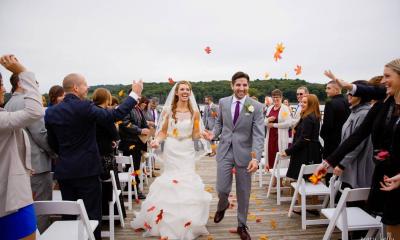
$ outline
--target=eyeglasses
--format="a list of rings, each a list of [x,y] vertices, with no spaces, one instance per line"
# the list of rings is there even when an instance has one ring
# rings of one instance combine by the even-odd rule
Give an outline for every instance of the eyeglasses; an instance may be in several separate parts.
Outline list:
[[[302,93],[296,93],[297,96],[301,96],[305,94]]]

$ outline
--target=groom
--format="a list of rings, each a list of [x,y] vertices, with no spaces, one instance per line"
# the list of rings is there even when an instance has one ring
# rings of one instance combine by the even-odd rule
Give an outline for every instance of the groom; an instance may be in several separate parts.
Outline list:
[[[220,99],[219,104],[219,114],[212,133],[206,132],[205,137],[209,139],[215,136],[220,136],[220,141],[217,152],[217,190],[219,199],[217,211],[214,218],[215,223],[220,222],[224,217],[225,212],[230,205],[228,199],[232,186],[232,177],[233,173],[232,169],[236,168],[236,190],[238,205],[238,226],[237,231],[241,239],[251,239],[246,226],[251,186],[251,173],[255,172],[258,168],[258,164],[262,154],[264,138],[263,105],[248,96],[249,82],[249,77],[246,73],[238,72],[232,76],[231,85],[234,95]]]

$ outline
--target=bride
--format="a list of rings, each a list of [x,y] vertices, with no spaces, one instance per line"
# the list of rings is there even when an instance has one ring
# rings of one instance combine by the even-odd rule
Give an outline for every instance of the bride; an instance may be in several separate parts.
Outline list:
[[[147,198],[142,204],[140,211],[135,213],[135,217],[130,225],[135,229],[145,229],[143,236],[160,236],[160,239],[193,239],[201,235],[209,235],[206,226],[209,215],[209,207],[212,195],[204,190],[204,185],[199,175],[196,174],[195,169],[196,150],[195,144],[200,138],[203,127],[199,111],[194,97],[192,93],[191,84],[187,81],[179,81],[172,89],[167,99],[161,115],[156,133],[156,138],[151,143],[151,148],[159,148],[160,142],[165,141],[163,153],[164,166],[164,170],[163,174],[155,179],[150,188]]]

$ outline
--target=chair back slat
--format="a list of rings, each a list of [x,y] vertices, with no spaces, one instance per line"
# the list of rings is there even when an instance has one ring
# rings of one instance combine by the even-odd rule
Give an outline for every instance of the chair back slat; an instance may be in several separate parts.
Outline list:
[[[370,193],[370,188],[361,188],[357,189],[353,189],[350,191],[349,192],[347,197],[346,202],[361,201],[366,200],[368,199],[369,191]]]
[[[76,201],[35,201],[34,204],[35,211],[36,215],[48,215],[52,214],[69,215],[80,215],[81,211],[79,206]]]
[[[119,164],[132,164],[133,162],[131,156],[115,156],[116,160],[116,163]]]

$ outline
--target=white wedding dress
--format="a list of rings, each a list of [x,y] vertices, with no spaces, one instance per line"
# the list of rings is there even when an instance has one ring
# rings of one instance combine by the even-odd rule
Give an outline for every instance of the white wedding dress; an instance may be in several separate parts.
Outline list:
[[[192,138],[193,121],[190,113],[181,113],[177,112],[176,116],[178,120],[176,124],[170,116],[168,126],[167,137],[165,141],[163,157],[164,163],[164,170],[163,174],[155,179],[151,186],[146,199],[142,204],[140,212],[135,212],[135,217],[130,225],[135,229],[145,229],[143,236],[158,236],[162,239],[194,239],[201,235],[209,235],[206,226],[209,216],[209,208],[211,200],[211,194],[204,190],[204,185],[201,178],[195,171],[195,150]]]

